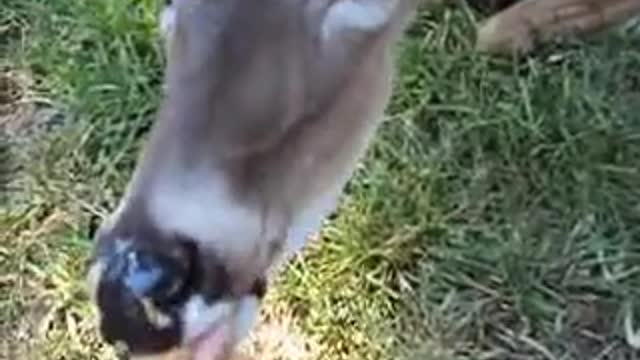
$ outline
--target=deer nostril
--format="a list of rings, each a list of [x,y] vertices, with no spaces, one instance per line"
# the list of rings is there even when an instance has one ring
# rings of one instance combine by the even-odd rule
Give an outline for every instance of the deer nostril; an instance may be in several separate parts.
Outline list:
[[[132,252],[127,255],[125,272],[122,275],[122,282],[137,298],[149,298],[155,302],[165,304],[178,301],[183,291],[188,280],[188,269],[174,259],[167,257],[163,257],[150,253]]]

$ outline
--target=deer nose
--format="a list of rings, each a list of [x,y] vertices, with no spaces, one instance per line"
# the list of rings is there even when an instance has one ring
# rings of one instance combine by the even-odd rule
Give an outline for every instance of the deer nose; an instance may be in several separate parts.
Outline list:
[[[139,354],[150,354],[164,352],[180,344],[182,332],[179,313],[182,304],[187,298],[191,290],[188,255],[171,256],[148,250],[136,249],[132,246],[127,249],[119,251],[109,257],[97,290],[97,304],[101,314],[100,330],[106,341],[113,344],[123,343],[130,353]]]

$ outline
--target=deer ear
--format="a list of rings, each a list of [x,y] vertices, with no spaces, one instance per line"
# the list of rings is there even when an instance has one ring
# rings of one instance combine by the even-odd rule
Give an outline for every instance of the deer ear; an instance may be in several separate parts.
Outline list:
[[[322,33],[325,39],[347,32],[363,32],[365,33],[378,31],[391,22],[394,14],[398,8],[399,3],[405,0],[339,0],[331,4],[327,11],[322,27]]]

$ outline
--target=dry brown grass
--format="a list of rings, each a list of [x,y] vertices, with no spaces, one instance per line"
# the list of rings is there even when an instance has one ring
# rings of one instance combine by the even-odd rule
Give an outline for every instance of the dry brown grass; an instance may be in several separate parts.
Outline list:
[[[254,330],[250,336],[240,347],[241,352],[257,360],[314,360],[319,358],[321,348],[320,344],[301,328],[296,318],[289,310],[280,308],[276,303],[268,303],[259,324]]]

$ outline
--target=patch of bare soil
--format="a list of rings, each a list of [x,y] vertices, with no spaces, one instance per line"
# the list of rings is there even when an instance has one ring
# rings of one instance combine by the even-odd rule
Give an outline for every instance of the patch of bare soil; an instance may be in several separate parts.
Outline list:
[[[27,141],[31,141],[39,134],[50,131],[63,123],[64,117],[60,112],[53,108],[49,104],[45,104],[34,95],[32,91],[34,85],[32,77],[26,72],[0,69],[0,133],[3,133],[10,143],[19,143],[23,144]]]
[[[16,72],[9,70],[0,71],[0,129],[7,134],[14,134],[27,127],[33,111],[33,107],[27,102],[28,90],[31,85],[30,77],[23,73]]]
[[[11,143],[12,139],[11,135],[16,124],[21,122],[20,119],[23,118],[21,106],[19,105],[20,101],[24,94],[22,84],[16,76],[6,71],[0,71],[0,199],[4,204],[8,195],[10,181],[12,169]]]
[[[38,139],[39,135],[50,132],[64,122],[65,117],[58,111],[42,101],[36,101],[37,97],[31,92],[34,84],[31,76],[26,72],[0,68],[0,199],[2,204],[7,204],[15,182],[20,173],[19,155],[26,153],[28,148]]]
[[[613,335],[617,326],[616,321],[616,314],[619,310],[614,302],[595,297],[587,297],[573,301],[568,305],[565,323],[565,328],[562,335],[567,345],[567,350],[575,359],[630,359],[634,352],[628,345],[622,337]]]

